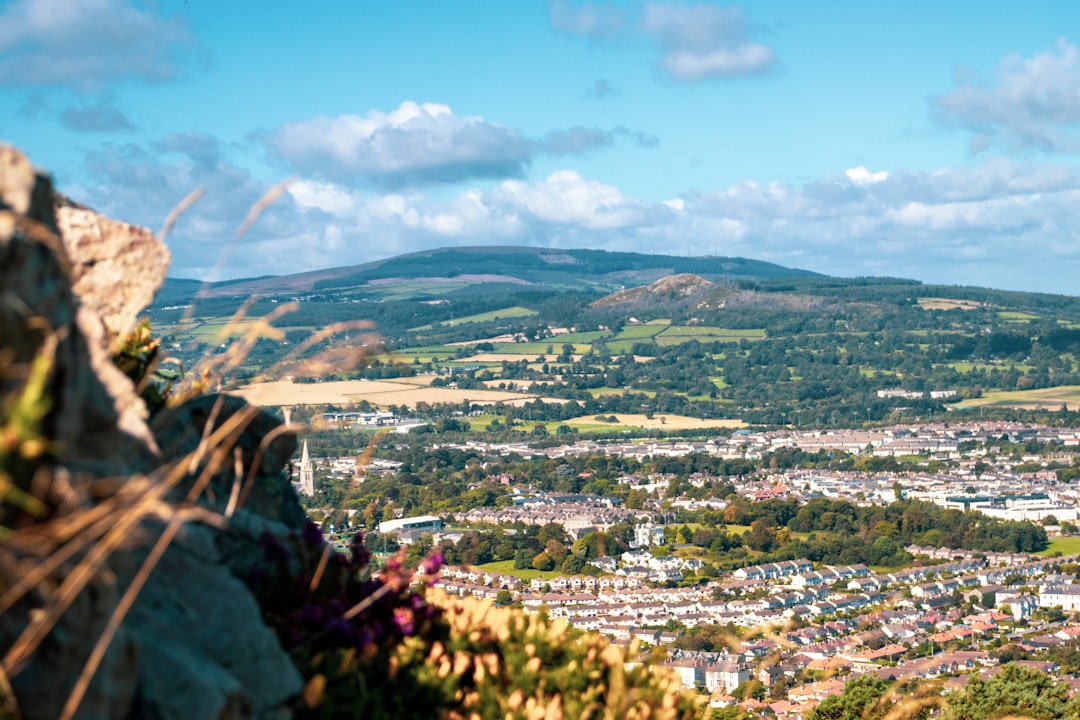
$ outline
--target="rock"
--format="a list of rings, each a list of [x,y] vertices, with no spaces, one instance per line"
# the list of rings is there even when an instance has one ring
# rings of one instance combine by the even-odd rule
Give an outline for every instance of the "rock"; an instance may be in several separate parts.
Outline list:
[[[280,421],[264,410],[254,408],[240,397],[222,394],[209,394],[192,398],[176,408],[166,408],[154,418],[152,428],[164,462],[184,457],[198,447],[208,421],[215,416],[215,429],[239,412],[250,410],[252,415],[232,447],[241,450],[241,464],[246,476],[254,464],[258,463],[252,487],[242,491],[247,495],[242,510],[282,524],[288,529],[300,529],[306,516],[284,472],[297,447],[295,432],[284,430]],[[224,511],[233,488],[234,461],[232,454],[213,477],[205,502],[216,510]],[[177,490],[185,494],[189,485],[186,481]]]
[[[105,325],[105,343],[112,351],[134,329],[139,313],[148,306],[164,280],[170,259],[168,248],[147,229],[109,219],[58,195],[54,207],[57,225],[67,254],[70,259],[73,289],[83,305]]]
[[[75,298],[69,274],[72,264],[56,233],[49,180],[33,173],[24,156],[9,148],[0,147],[0,336],[9,366],[27,368],[39,353],[49,353],[50,369],[44,392],[50,406],[40,429],[50,441],[50,448],[40,464],[96,478],[148,471],[153,465],[155,444],[145,420],[147,410],[129,380],[115,367],[104,344],[104,326]],[[16,372],[0,373],[0,393],[5,397],[20,392],[25,378]],[[20,488],[28,489],[34,467],[14,479]],[[50,505],[65,502],[64,497],[48,498]],[[0,523],[11,516],[0,512]]]
[[[300,693],[303,681],[273,632],[263,624],[259,607],[248,590],[223,563],[214,545],[213,532],[204,526],[188,525],[170,546],[139,596],[125,625],[141,650],[139,695],[132,710],[134,716],[167,719],[264,717],[282,709],[286,701]]]
[[[0,458],[16,485],[46,503],[45,513],[30,513],[10,504],[0,505],[0,523],[20,537],[49,537],[48,519],[64,523],[92,510],[104,491],[87,492],[87,480],[110,479],[115,487],[185,461],[217,407],[217,424],[238,415],[251,415],[198,503],[218,513],[227,508],[235,474],[232,448],[238,448],[243,469],[256,468],[245,501],[222,528],[189,521],[162,555],[110,645],[76,714],[80,718],[181,718],[194,720],[288,717],[288,703],[303,689],[300,675],[263,619],[255,598],[242,581],[262,559],[262,534],[283,535],[303,524],[304,515],[284,470],[297,442],[274,418],[234,397],[200,396],[156,416],[152,433],[145,406],[128,378],[115,367],[109,349],[133,327],[136,316],[163,278],[169,253],[148,231],[111,221],[54,194],[48,181],[16,150],[0,146],[0,403],[0,437],[6,441],[11,403],[27,390],[31,362],[43,353],[51,362],[41,390],[45,406],[37,453]],[[10,678],[21,715],[30,720],[56,717],[119,601],[143,565],[163,527],[164,520],[149,514],[83,589],[23,667]],[[5,653],[49,596],[43,584],[0,615],[0,656]],[[21,569],[42,559],[32,542],[0,544],[0,592],[7,587]],[[203,465],[198,465],[168,496],[182,502]],[[78,555],[45,584],[55,587],[78,559]]]
[[[21,717],[25,720],[54,720],[58,717],[91,650],[99,637],[119,599],[117,583],[98,577],[75,600],[60,622],[39,646],[31,663],[10,680]],[[121,628],[113,640],[81,703],[77,717],[81,720],[91,720],[127,717],[135,698],[140,666],[139,649],[127,628]],[[25,607],[18,606],[5,613],[0,622],[0,647],[7,648],[25,624],[12,621],[19,617],[25,617]]]

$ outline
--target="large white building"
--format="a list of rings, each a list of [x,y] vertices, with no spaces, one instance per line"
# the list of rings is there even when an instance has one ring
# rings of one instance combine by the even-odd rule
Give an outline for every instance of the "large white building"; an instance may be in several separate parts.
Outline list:
[[[379,534],[392,534],[405,531],[417,530],[424,531],[436,531],[441,530],[443,526],[442,519],[436,516],[424,515],[407,518],[395,519],[381,522],[378,527]]]
[[[664,544],[664,536],[663,527],[649,524],[639,525],[634,527],[634,537],[631,543],[631,547],[646,547]]]
[[[1080,609],[1080,586],[1074,585],[1047,586],[1039,592],[1039,606],[1045,608],[1058,606],[1067,612],[1074,612]]]

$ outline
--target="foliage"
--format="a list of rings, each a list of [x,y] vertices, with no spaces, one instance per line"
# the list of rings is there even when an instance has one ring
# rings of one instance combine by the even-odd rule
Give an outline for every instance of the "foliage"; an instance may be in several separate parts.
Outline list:
[[[485,717],[527,718],[565,716],[588,718],[692,718],[697,710],[694,700],[681,694],[677,679],[646,664],[625,669],[626,653],[598,636],[570,632],[564,623],[471,599],[454,600],[419,585],[396,557],[373,576],[367,571],[370,558],[359,533],[354,537],[348,555],[330,551],[316,527],[312,524],[283,543],[265,536],[265,565],[249,579],[267,621],[291,655],[306,682],[304,694],[294,709],[298,717],[321,718],[352,717],[380,718]],[[424,562],[429,579],[442,561],[437,555]]]
[[[161,339],[152,336],[149,321],[144,319],[125,339],[113,359],[115,364],[133,383],[146,404],[149,411],[153,414],[164,405],[171,392],[173,384],[180,376],[179,372],[160,367],[161,358],[160,353]]]
[[[389,561],[375,577],[368,572],[370,556],[359,533],[354,536],[348,553],[338,553],[325,543],[317,526],[309,522],[301,533],[290,535],[283,543],[269,533],[263,536],[265,562],[246,579],[259,603],[266,621],[293,659],[306,684],[302,707],[296,709],[301,716],[328,717],[345,710],[366,717],[394,717],[402,708],[394,707],[408,698],[415,702],[423,690],[410,675],[397,676],[387,687],[394,654],[407,637],[438,632],[440,611],[425,601],[422,592],[412,586],[413,575],[404,569],[399,557]],[[430,558],[425,569],[436,571],[441,559]]]
[[[884,715],[884,707],[881,701],[889,687],[889,683],[873,675],[864,675],[846,684],[843,694],[826,697],[810,715],[808,720],[877,720]]]
[[[1054,720],[1067,717],[1075,717],[1078,709],[1076,702],[1070,700],[1068,686],[1063,683],[1056,683],[1053,678],[1043,672],[1009,662],[989,680],[984,681],[977,677],[971,677],[964,691],[949,698],[946,716],[947,720],[991,720],[1013,716],[1017,716],[1039,720]]]
[[[683,694],[678,678],[647,663],[626,668],[627,653],[596,634],[582,634],[569,631],[564,621],[551,622],[543,615],[527,615],[516,609],[495,607],[488,601],[443,598],[439,603],[444,606],[450,630],[447,640],[425,645],[420,637],[405,642],[401,655],[402,667],[416,667],[421,684],[438,688],[450,706],[443,709],[447,717],[524,718],[562,717],[606,719],[659,718],[694,718],[698,712],[696,698]]]
[[[0,538],[24,513],[31,517],[40,517],[48,510],[40,499],[30,492],[32,478],[38,465],[52,450],[42,426],[52,405],[46,388],[52,367],[52,351],[56,342],[50,342],[43,347],[30,363],[23,383],[0,398],[0,504]],[[0,353],[0,376],[10,371]]]

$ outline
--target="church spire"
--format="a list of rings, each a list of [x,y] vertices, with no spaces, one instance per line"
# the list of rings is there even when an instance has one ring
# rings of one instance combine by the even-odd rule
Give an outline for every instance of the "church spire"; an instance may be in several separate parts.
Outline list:
[[[305,495],[310,496],[314,496],[313,465],[310,458],[306,439],[303,444],[300,466],[300,492]]]

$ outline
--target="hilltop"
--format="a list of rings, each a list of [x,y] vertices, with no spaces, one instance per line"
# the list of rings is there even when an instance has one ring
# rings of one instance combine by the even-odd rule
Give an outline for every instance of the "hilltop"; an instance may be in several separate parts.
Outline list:
[[[344,291],[367,291],[373,294],[385,293],[386,286],[407,282],[420,283],[430,289],[451,283],[458,287],[488,284],[506,284],[563,289],[592,289],[605,292],[647,284],[667,276],[691,271],[709,279],[734,278],[745,280],[762,280],[824,277],[816,273],[757,260],[734,257],[684,257],[598,250],[503,246],[444,248],[408,254],[358,265],[325,269],[284,276],[223,281],[211,284],[204,293],[210,297]],[[191,280],[169,280],[166,290],[172,298],[176,289],[192,290]]]
[[[660,307],[668,311],[704,311],[763,306],[796,310],[806,310],[821,306],[823,298],[809,295],[783,292],[769,293],[741,288],[730,281],[712,282],[694,273],[683,273],[662,278],[650,284],[617,291],[592,302],[589,307],[631,311],[652,310]]]

